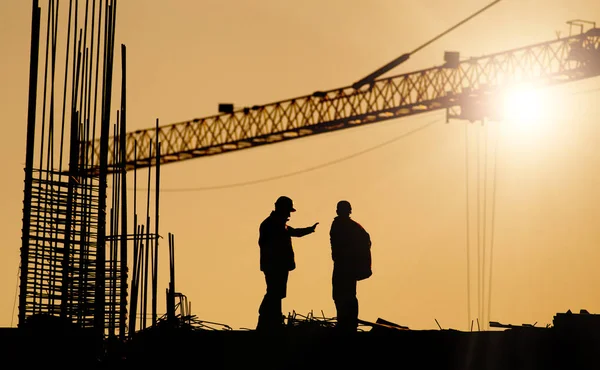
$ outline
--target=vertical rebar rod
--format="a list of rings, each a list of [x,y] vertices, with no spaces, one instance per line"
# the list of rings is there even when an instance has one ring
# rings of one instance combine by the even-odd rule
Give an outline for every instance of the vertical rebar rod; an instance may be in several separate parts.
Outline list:
[[[160,183],[160,144],[158,134],[155,136],[156,154],[156,163],[155,186],[155,235],[153,269],[153,281],[152,304],[152,322],[154,326],[157,322],[157,297],[158,275],[158,267],[159,255],[158,251],[159,245],[159,205]],[[156,119],[156,132],[158,133],[159,119]]]
[[[40,171],[37,172],[38,182],[42,184],[44,175],[43,171],[44,155],[44,144],[46,115],[48,68],[49,39],[50,35],[51,11],[48,12],[46,31],[46,37],[44,67],[44,73],[42,99],[41,132],[40,138],[39,167]],[[33,278],[33,306],[32,308],[34,313],[41,313],[43,304],[42,299],[42,295],[38,294],[38,290],[42,288],[41,276],[44,274],[38,270],[40,266],[47,258],[47,249],[43,247],[39,254],[36,251],[33,263],[34,271]],[[48,224],[48,214],[47,209],[44,209],[41,216],[43,224]],[[40,186],[40,193],[44,193],[43,197],[48,198],[47,189]],[[39,240],[39,234],[46,231],[38,227],[36,230],[36,239]],[[41,242],[44,244],[47,242]]]
[[[130,336],[134,335],[136,326],[137,302],[138,288],[139,282],[135,273],[133,273],[131,280],[132,284],[131,297],[129,324],[129,334]],[[134,163],[133,172],[133,221],[135,237],[134,243],[138,243],[138,234],[136,231],[138,226],[137,207],[137,165],[138,164]],[[134,157],[137,157],[137,142],[134,142]],[[133,285],[136,282],[136,287],[134,292]],[[136,254],[134,250],[134,258],[138,258]],[[134,262],[134,266],[137,267],[138,262]]]
[[[92,96],[94,97],[94,102],[97,97],[96,93],[92,94],[93,77],[92,76],[94,69],[94,53],[97,52],[94,48],[94,38],[96,30],[96,0],[93,0],[92,4],[91,17],[90,49],[89,70],[88,97],[86,110],[88,113],[87,117],[92,116],[92,108],[91,104],[92,100]],[[88,134],[88,140],[93,140],[93,129],[90,127],[92,131],[92,135],[90,138]],[[86,152],[85,159],[89,160],[87,153]],[[95,70],[97,71],[98,67],[97,62],[95,65],[96,66]],[[85,162],[86,169],[89,163]]]
[[[169,240],[169,271],[170,275],[169,286],[169,292],[167,304],[168,320],[172,323],[175,319],[175,279],[174,240],[174,235],[171,233],[168,234]]]
[[[112,195],[115,200],[115,209],[114,213],[115,219],[114,224],[112,229],[113,233],[111,238],[113,247],[111,258],[112,263],[111,276],[111,289],[109,293],[112,300],[110,308],[111,315],[109,318],[109,323],[113,336],[116,325],[116,308],[117,292],[116,288],[117,278],[116,274],[118,272],[116,267],[117,259],[117,252],[118,244],[114,236],[116,236],[118,232],[118,222],[120,214],[118,210],[119,204],[119,198],[120,194],[118,190],[119,184],[118,178],[119,174],[111,171],[115,180]],[[111,10],[111,30],[109,39],[110,43],[109,51],[110,55],[109,59],[111,65],[110,70],[110,83],[112,87],[112,78],[114,54],[116,15],[116,0],[113,0]],[[115,150],[112,158],[117,158],[118,152],[119,115],[117,111],[117,127],[113,135],[114,145]],[[110,109],[110,104],[108,108]]]
[[[71,146],[70,150],[69,175],[67,201],[67,210],[65,224],[65,237],[64,252],[62,262],[62,268],[63,272],[61,290],[60,314],[61,318],[67,318],[68,296],[69,298],[68,290],[70,285],[69,274],[68,272],[71,264],[70,254],[71,246],[71,223],[72,219],[71,215],[73,210],[73,195],[77,174],[78,142],[78,116],[77,112],[72,112],[72,119],[70,131],[71,135],[70,142]]]
[[[73,3],[69,0],[69,6],[67,26],[66,53],[65,54],[65,65],[63,81],[63,87],[61,123],[59,139],[59,153],[58,168],[62,173],[63,163],[63,151],[66,120],[66,114],[67,92],[68,80],[70,45],[71,34]],[[61,308],[61,316],[64,317],[63,313],[65,310],[64,302],[66,302],[65,289],[61,287],[62,295],[60,304]],[[66,274],[66,272],[63,264],[63,274]],[[72,110],[70,109],[68,114],[72,115]],[[71,116],[70,123],[72,126],[72,121],[73,117]],[[59,230],[54,230],[57,235]],[[73,64],[73,71],[75,66]],[[64,278],[62,283],[64,284]],[[76,25],[74,27],[75,30]]]
[[[83,61],[81,81],[81,96],[79,114],[80,118],[79,122],[80,128],[79,140],[84,143],[89,136],[88,129],[84,123],[85,123],[88,117],[87,106],[88,77],[88,62],[90,58],[89,51],[86,45],[83,54]],[[78,167],[83,168],[85,161],[83,148],[78,149]]]
[[[169,231],[168,236],[168,241],[169,263],[169,282],[168,286],[166,290],[166,305],[167,321],[172,324],[174,320],[174,307],[172,303],[172,297],[173,297],[171,273],[172,265],[171,259],[172,251],[172,245],[171,234]]]
[[[138,223],[137,210],[137,161],[134,162],[133,175],[133,213],[134,219],[133,224],[135,228]],[[134,157],[137,158],[137,141],[135,141],[133,151],[134,149]]]
[[[32,13],[30,55],[29,84],[27,121],[27,134],[25,168],[24,193],[23,220],[22,234],[21,257],[20,293],[19,298],[19,316],[18,325],[21,326],[25,323],[27,300],[27,292],[29,272],[28,260],[29,258],[29,241],[31,222],[30,218],[32,199],[33,171],[36,118],[38,67],[40,27],[40,19],[41,11],[38,0],[33,0]]]
[[[149,247],[148,245],[149,241],[148,230],[142,228],[143,232],[144,230],[143,237],[146,243],[143,243],[143,257],[141,270],[142,286],[142,295],[141,308],[140,310],[142,314],[141,321],[141,328],[142,330],[146,328],[147,306],[148,274]]]
[[[97,33],[97,42],[96,63],[94,89],[94,105],[93,109],[92,118],[93,119],[91,133],[92,131],[92,137],[91,142],[94,142],[96,137],[96,122],[97,114],[98,92],[98,86],[100,66],[100,47],[102,18],[102,14],[103,6],[102,8],[103,1],[101,0],[99,3],[98,28]],[[93,146],[90,149],[90,163],[95,163],[94,159],[95,153]],[[92,46],[93,48],[93,41]]]
[[[147,328],[146,327],[147,308],[148,294],[148,275],[149,267],[148,265],[151,258],[152,249],[150,249],[150,207],[150,197],[151,175],[151,167],[148,167],[147,186],[146,218],[146,243],[145,247],[146,255],[144,271],[144,287],[145,285],[143,300],[143,310],[144,314],[143,319],[143,329]],[[150,158],[152,158],[152,142],[149,143]]]
[[[109,284],[107,295],[109,311],[108,316],[108,336],[114,336],[114,318],[115,288],[114,283],[115,265],[116,261],[114,257],[116,248],[115,241],[116,227],[118,210],[117,209],[117,197],[115,196],[117,192],[116,186],[117,182],[117,177],[114,173],[111,178],[112,182],[111,191],[111,198],[110,225],[109,234],[110,236],[109,243],[107,280]],[[113,134],[112,138],[113,142],[112,153],[113,158],[118,159],[117,155],[118,149],[117,142],[118,138],[117,134],[118,130],[118,119],[119,115],[117,113],[117,124],[113,126]]]
[[[42,98],[42,108],[40,144],[39,165],[40,169],[44,168],[44,152],[45,144],[44,140],[46,128],[45,124],[46,120],[47,102],[47,92],[48,76],[49,50],[51,17],[51,13],[49,10],[48,12],[46,30],[45,60],[44,63],[44,76]],[[49,0],[49,8],[51,5],[52,0]],[[40,179],[41,181],[42,172],[40,172]]]
[[[122,174],[118,171],[114,171],[113,175],[115,179],[114,195],[115,199],[115,211],[114,234],[114,239],[113,264],[114,268],[113,275],[113,288],[111,294],[113,297],[114,304],[111,309],[113,313],[113,320],[111,324],[116,330],[118,327],[118,315],[120,306],[118,303],[121,295],[119,289],[120,282],[119,278],[120,274],[119,262],[120,250],[120,246],[121,240],[116,238],[120,235],[121,205],[121,178]],[[121,150],[120,145],[120,137],[119,133],[121,130],[120,110],[117,117],[117,128],[114,136],[115,140],[114,146],[115,148],[115,158],[118,158],[121,162],[120,154]]]
[[[90,17],[89,8],[89,0],[86,0],[85,8],[84,27],[83,39],[86,46],[84,50],[84,61],[82,90],[82,94],[80,113],[81,119],[84,123],[88,117],[88,95],[87,93],[89,89],[88,78],[88,69],[91,68],[91,63],[92,57],[91,50],[87,47],[88,39],[88,17]],[[88,133],[86,128],[82,131],[84,132],[82,140],[88,138]],[[82,147],[80,157],[85,153]],[[95,18],[94,17],[93,10],[91,14],[91,19]],[[85,163],[85,159],[81,159],[81,163]]]
[[[99,53],[96,51],[96,61],[94,64],[94,44],[96,12],[94,0],[89,18],[91,19],[91,32],[89,37],[90,45],[89,50],[86,46],[85,71],[85,81],[84,90],[85,98],[83,102],[83,122],[85,122],[84,134],[82,135],[80,145],[85,142],[85,147],[80,147],[80,163],[81,173],[85,173],[84,171],[88,165],[88,154],[89,148],[88,144],[90,137],[95,138],[95,126],[91,128],[91,120],[95,125],[96,116],[96,112],[92,112],[91,104],[93,99],[95,108],[98,98],[98,92],[97,79],[99,67]],[[82,223],[81,248],[79,255],[79,265],[82,266],[81,271],[78,276],[80,296],[88,298],[91,290],[89,286],[91,252],[90,243],[91,239],[90,234],[92,226],[91,214],[86,215]],[[84,207],[91,212],[91,202],[93,191],[92,186],[92,179],[88,176],[81,176],[81,181],[85,185],[84,192],[86,199],[90,199]],[[89,311],[87,299],[79,299],[77,314],[80,322],[89,315]],[[86,26],[84,36],[86,45],[88,38],[87,31],[89,2],[86,0],[85,22]],[[92,91],[93,79],[94,72],[96,77],[95,89]],[[101,25],[101,11],[98,20],[98,24]],[[100,33],[98,31],[98,43]]]
[[[76,102],[79,90],[80,76],[82,60],[82,42],[81,33],[78,42],[78,46],[76,54],[76,63],[74,67],[74,73],[75,79],[73,82],[74,89],[72,93],[71,115],[70,136],[69,174],[67,200],[67,207],[65,223],[65,237],[62,264],[63,275],[61,285],[61,294],[60,315],[63,319],[68,317],[69,289],[72,285],[69,274],[71,263],[71,238],[72,216],[74,208],[74,203],[73,196],[78,176],[79,138],[79,112],[77,111]]]
[[[129,322],[129,333],[131,337],[135,333],[136,327],[137,310],[139,290],[140,276],[140,272],[142,255],[141,238],[142,225],[136,225],[136,231],[134,235],[133,271],[131,281],[131,297],[130,308],[131,314]]]
[[[134,233],[133,248],[133,266],[131,278],[130,306],[129,329],[129,335],[130,337],[134,334],[135,330],[135,316],[137,311],[136,308],[137,301],[136,300],[137,291],[136,278],[137,274],[138,254],[138,236],[137,232]]]
[[[63,160],[62,156],[63,152],[63,141],[65,126],[65,116],[67,96],[67,80],[69,64],[70,42],[71,31],[72,11],[72,0],[69,3],[68,19],[67,32],[66,49],[65,64],[65,70],[64,74],[65,78],[65,82],[63,88],[63,103],[62,108],[61,131],[61,139],[59,151],[59,171],[62,172],[62,162]]]
[[[99,206],[98,225],[98,237],[96,261],[97,262],[96,281],[96,290],[94,320],[94,326],[99,335],[104,334],[105,322],[105,283],[106,273],[105,269],[106,251],[106,201],[108,153],[109,135],[109,126],[112,84],[112,54],[110,50],[112,35],[114,33],[113,12],[113,6],[111,4],[107,6],[107,12],[105,28],[105,35],[107,36],[104,41],[105,51],[104,59],[103,78],[104,90],[102,96],[102,110],[100,142]]]
[[[58,0],[56,2],[52,1],[51,10],[50,9],[51,17],[51,62],[50,69],[51,67],[50,90],[50,107],[48,133],[48,144],[47,169],[49,170],[53,169],[54,151],[54,116],[55,94],[56,58],[56,46],[58,23]]]
[[[90,249],[88,244],[91,239],[89,234],[91,230],[91,222],[90,217],[93,205],[91,188],[92,182],[89,176],[84,176],[87,165],[86,158],[86,147],[90,137],[90,112],[89,108],[91,97],[91,77],[93,69],[93,55],[91,49],[86,46],[84,52],[84,57],[82,77],[81,102],[79,125],[78,158],[78,176],[79,186],[84,188],[80,190],[84,200],[78,204],[81,215],[80,227],[81,233],[79,236],[77,254],[72,257],[73,264],[76,260],[80,268],[77,274],[72,276],[72,290],[77,292],[77,300],[71,307],[75,310],[73,314],[80,325],[84,325],[83,323],[88,314],[87,313],[86,301],[88,296],[88,290],[85,284],[87,283],[87,274]],[[84,36],[84,44],[87,44],[88,13],[89,9],[86,1],[86,10]],[[92,10],[91,19],[94,20],[94,14]]]
[[[50,170],[53,169],[54,152],[54,105],[55,105],[54,95],[55,95],[55,72],[56,72],[56,39],[57,39],[57,28],[58,28],[58,0],[55,2],[51,1],[50,12],[51,16],[50,28],[51,29],[51,79],[50,79],[50,113],[49,113],[49,126],[48,126],[48,155],[47,155],[47,166],[46,167],[50,171],[46,172],[46,181],[49,181],[51,176]],[[47,277],[50,291],[54,291],[57,284],[57,271],[55,263],[50,263],[49,270]],[[49,232],[54,237],[54,241],[51,242],[52,248],[49,249],[48,254],[51,261],[57,256],[58,242],[56,236],[58,234],[56,226]],[[54,204],[50,204],[51,225],[56,225]],[[50,307],[54,307],[56,296],[52,295],[48,298],[48,303]],[[51,200],[55,195],[54,187],[49,187],[49,197]]]
[[[121,179],[122,203],[121,210],[122,214],[121,225],[120,268],[121,266],[120,277],[121,281],[120,298],[120,312],[119,331],[121,340],[125,339],[125,331],[127,316],[127,267],[128,263],[127,242],[127,193],[126,170],[125,160],[126,158],[126,71],[126,47],[122,43],[121,48],[122,76],[121,91],[121,128],[120,135]]]

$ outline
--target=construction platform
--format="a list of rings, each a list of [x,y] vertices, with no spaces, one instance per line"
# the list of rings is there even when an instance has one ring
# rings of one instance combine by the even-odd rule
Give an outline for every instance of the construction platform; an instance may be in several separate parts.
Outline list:
[[[4,362],[20,366],[61,364],[63,368],[137,368],[143,366],[154,368],[159,365],[215,369],[238,369],[249,368],[272,369],[336,369],[340,368],[361,369],[386,369],[390,368],[471,370],[478,369],[502,370],[595,369],[600,369],[600,315],[566,313],[555,316],[554,327],[512,326],[499,330],[468,332],[452,330],[414,330],[373,325],[370,330],[342,335],[333,328],[309,322],[293,326],[285,326],[276,333],[263,333],[252,330],[210,330],[162,325],[139,332],[126,341],[99,341],[88,331],[52,328],[0,328],[0,345]]]

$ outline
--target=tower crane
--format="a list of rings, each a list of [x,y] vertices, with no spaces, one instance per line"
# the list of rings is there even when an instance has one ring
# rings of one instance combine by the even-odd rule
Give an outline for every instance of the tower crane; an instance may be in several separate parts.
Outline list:
[[[584,32],[581,21],[568,21],[571,26],[581,26],[578,33],[548,41],[483,56],[460,60],[459,52],[445,52],[445,64],[385,78],[370,79],[366,85],[362,80],[352,85],[261,105],[256,105],[220,114],[127,133],[125,137],[125,156],[115,160],[114,141],[109,139],[108,172],[119,171],[122,165],[128,170],[173,162],[234,151],[403,117],[444,109],[448,111],[447,118],[479,120],[491,114],[484,109],[494,94],[514,84],[527,83],[539,86],[550,86],[598,76],[600,72],[600,29],[594,25]],[[94,148],[88,154],[92,170],[99,167],[100,140],[88,143]],[[151,153],[154,140],[161,142],[161,155]]]

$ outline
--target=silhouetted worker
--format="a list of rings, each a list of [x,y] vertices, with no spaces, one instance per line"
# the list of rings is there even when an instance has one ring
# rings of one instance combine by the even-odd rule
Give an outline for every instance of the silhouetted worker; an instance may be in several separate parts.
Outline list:
[[[357,282],[371,276],[371,256],[370,252],[371,242],[369,233],[358,223],[350,218],[352,210],[350,203],[346,199],[338,202],[336,210],[337,215],[333,220],[330,231],[330,240],[334,265],[332,279],[332,294],[337,312],[337,323],[336,328],[343,332],[355,332],[358,325],[358,315]]]
[[[286,297],[288,276],[289,272],[296,268],[291,237],[301,237],[314,232],[318,222],[312,226],[304,228],[294,228],[287,225],[291,212],[295,212],[292,201],[289,197],[281,196],[275,201],[275,209],[270,214],[260,225],[258,243],[260,247],[260,269],[265,274],[266,292],[259,309],[259,316],[257,330],[271,330],[281,328],[283,324],[282,305],[282,299]]]

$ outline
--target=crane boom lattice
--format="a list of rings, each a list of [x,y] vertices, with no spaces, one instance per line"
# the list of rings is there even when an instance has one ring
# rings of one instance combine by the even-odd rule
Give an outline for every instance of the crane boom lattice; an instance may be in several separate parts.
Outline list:
[[[228,114],[222,114],[126,133],[126,170],[155,166],[157,159],[151,153],[151,147],[157,135],[161,145],[161,164],[228,152],[341,129],[442,109],[455,108],[463,104],[466,96],[525,82],[547,85],[569,82],[600,75],[600,28],[591,28],[587,32],[493,54],[449,63],[439,66],[376,80],[369,87],[357,90],[349,86],[263,105],[240,109]],[[90,152],[91,168],[97,168],[100,149],[99,141],[95,141]],[[109,149],[109,168],[118,171],[120,165],[113,155],[114,151]]]

